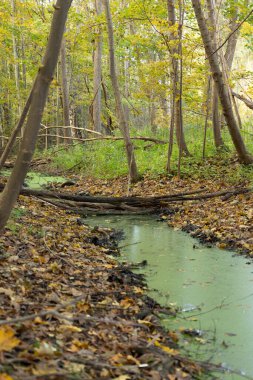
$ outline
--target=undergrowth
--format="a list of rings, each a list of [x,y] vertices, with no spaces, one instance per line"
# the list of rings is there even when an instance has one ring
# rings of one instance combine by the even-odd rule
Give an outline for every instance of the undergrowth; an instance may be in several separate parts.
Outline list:
[[[181,165],[181,177],[185,178],[216,179],[221,179],[227,182],[234,183],[245,181],[253,181],[253,165],[240,165],[236,157],[234,149],[228,133],[222,132],[226,148],[218,153],[213,143],[212,131],[208,129],[206,145],[205,156],[203,159],[203,133],[201,133],[193,127],[188,127],[186,135],[188,147],[191,153],[191,157],[183,157]],[[67,148],[63,146],[45,152],[45,155],[49,155],[52,159],[52,167],[57,170],[72,172],[78,174],[82,174],[99,178],[112,178],[128,174],[128,170],[125,149],[123,141],[117,141],[103,140],[74,145]],[[155,144],[151,142],[135,140],[134,142],[137,164],[140,174],[147,174],[155,176],[165,174],[168,145]],[[171,176],[176,175],[177,173],[178,150],[176,144],[174,144],[171,162],[172,171]],[[163,131],[158,131],[156,138],[166,140],[168,139],[167,133]],[[133,132],[132,135],[151,136],[151,133],[147,129],[140,132]],[[247,139],[247,147],[253,155],[253,141]]]

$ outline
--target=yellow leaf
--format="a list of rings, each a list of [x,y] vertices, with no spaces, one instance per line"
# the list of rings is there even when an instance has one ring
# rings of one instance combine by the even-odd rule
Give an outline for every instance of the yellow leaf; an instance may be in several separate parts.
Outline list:
[[[161,344],[157,341],[153,344],[158,347],[159,347],[165,352],[173,356],[178,355],[179,353],[178,351],[167,346],[165,346]]]
[[[76,327],[78,326],[64,324],[60,326],[59,329],[59,330],[65,332],[63,331],[77,332],[81,332],[82,330],[82,328]]]
[[[126,297],[128,298],[126,298],[122,300],[121,299],[120,306],[121,306],[125,309],[126,309],[134,305],[134,303],[133,299]]]
[[[7,374],[5,373],[0,373],[0,380],[13,380],[13,378]]]
[[[15,332],[11,327],[7,326],[4,326],[0,328],[0,352],[3,351],[10,351],[18,345],[19,345],[20,341],[19,339],[18,339],[14,336]]]
[[[88,349],[89,345],[89,343],[85,341],[80,341],[76,339],[77,340],[73,340],[71,346],[68,350],[68,351],[73,352],[77,352],[83,349]]]

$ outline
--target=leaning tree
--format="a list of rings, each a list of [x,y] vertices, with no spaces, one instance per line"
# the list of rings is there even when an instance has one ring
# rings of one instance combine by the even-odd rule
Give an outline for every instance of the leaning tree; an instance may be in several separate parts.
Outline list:
[[[72,0],[58,0],[54,6],[54,13],[50,32],[44,57],[41,66],[38,71],[33,87],[30,106],[26,124],[23,133],[23,137],[15,163],[12,172],[0,197],[0,230],[3,229],[10,215],[12,209],[16,201],[28,170],[34,153],[37,138],[39,131],[50,84],[52,80],[57,63],[68,13]]]

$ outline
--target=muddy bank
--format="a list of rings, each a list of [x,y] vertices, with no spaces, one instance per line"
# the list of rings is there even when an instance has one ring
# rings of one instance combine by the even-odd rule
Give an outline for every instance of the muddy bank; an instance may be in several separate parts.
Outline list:
[[[1,345],[0,373],[10,379],[153,379],[196,378],[201,371],[199,366],[181,357],[172,335],[161,328],[158,316],[160,312],[170,313],[169,310],[161,310],[160,306],[145,294],[145,281],[142,276],[132,273],[131,268],[118,264],[112,256],[118,253],[117,243],[119,236],[109,229],[91,228],[86,225],[76,216],[57,209],[42,201],[20,197],[20,200],[7,227],[4,235],[0,239],[1,250],[0,255],[0,299],[1,305],[0,334],[5,340],[5,346]]]

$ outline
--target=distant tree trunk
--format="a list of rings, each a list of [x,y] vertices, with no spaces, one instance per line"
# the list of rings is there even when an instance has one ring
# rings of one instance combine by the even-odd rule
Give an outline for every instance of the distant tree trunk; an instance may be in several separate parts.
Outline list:
[[[124,110],[127,123],[129,126],[130,118],[130,112],[129,107],[128,100],[130,96],[130,88],[129,90],[130,78],[129,72],[130,64],[129,58],[127,55],[124,60],[124,75],[125,81],[124,85],[125,87],[124,89],[126,102],[124,105]]]
[[[58,0],[54,6],[55,9],[53,17],[51,29],[45,54],[40,68],[35,81],[34,89],[30,108],[26,125],[24,130],[24,134],[14,167],[5,187],[0,197],[0,230],[3,229],[7,221],[18,196],[30,164],[35,148],[36,141],[39,130],[48,92],[49,86],[52,79],[61,47],[61,43],[67,17],[68,11],[73,0]]]
[[[151,130],[154,135],[157,133],[156,116],[156,112],[155,101],[153,93],[153,91],[152,90],[149,99],[149,114]]]
[[[62,93],[63,109],[64,125],[66,126],[70,126],[70,114],[69,97],[69,93],[67,76],[67,72],[66,51],[66,44],[64,36],[63,38],[61,48],[61,70],[62,78],[61,76],[62,82]],[[65,144],[70,144],[72,143],[71,138],[72,137],[71,132],[71,128],[64,128],[63,132],[64,136],[66,139],[64,140]]]
[[[231,71],[235,53],[236,47],[240,32],[239,29],[234,33],[232,34],[228,40],[226,48],[225,56],[226,66],[227,64],[228,74]],[[238,9],[236,9],[236,14],[230,22],[229,25],[230,32],[234,31],[237,25],[238,17]]]
[[[119,125],[122,132],[124,138],[127,156],[129,172],[130,182],[133,183],[139,180],[133,145],[130,138],[129,127],[127,123],[122,102],[118,81],[116,70],[116,65],[114,49],[114,37],[112,19],[110,9],[109,0],[104,0],[106,15],[108,33],[108,37],[110,60],[110,73],[114,95],[115,99],[117,116],[119,121]]]
[[[107,121],[106,127],[109,132],[110,130],[110,133],[108,134],[112,135],[113,133],[113,124],[112,117],[109,111],[110,111],[108,100],[107,90],[105,85],[103,81],[102,82],[102,86],[104,98],[105,106],[106,107]]]
[[[218,91],[221,104],[223,111],[224,116],[228,126],[229,131],[240,160],[242,163],[249,164],[253,163],[253,158],[247,150],[245,146],[244,142],[240,133],[236,119],[234,115],[232,104],[229,93],[229,88],[225,77],[219,65],[217,53],[214,53],[214,48],[212,42],[211,36],[208,29],[203,13],[200,0],[192,0],[192,4],[199,27],[207,56],[209,61],[210,66],[215,83]]]
[[[215,146],[218,149],[225,146],[224,145],[224,144],[221,133],[221,119],[219,109],[219,97],[217,88],[214,84],[214,86],[212,86],[212,121],[214,138]],[[213,44],[214,49],[216,50],[218,46],[217,43],[217,30],[216,26],[217,22],[217,18],[215,12],[213,0],[206,0],[207,4],[208,12],[208,24],[211,36],[212,36]]]
[[[102,129],[101,118],[101,93],[102,71],[102,32],[101,27],[98,26],[97,35],[95,39],[94,62],[94,98],[92,112],[93,110],[93,120],[95,132],[96,131],[101,133]],[[102,0],[95,0],[96,12],[98,16],[102,14]]]
[[[16,139],[18,135],[21,130],[26,118],[27,114],[29,110],[32,98],[34,86],[34,84],[27,100],[20,117],[18,122],[13,131],[8,141],[0,158],[0,169],[3,167],[12,149]]]
[[[21,113],[21,106],[20,87],[20,76],[18,58],[18,53],[16,39],[15,34],[13,29],[12,35],[13,48],[14,68],[15,77],[17,96],[17,102],[18,102],[17,106],[18,112],[18,117]],[[14,29],[15,26],[16,4],[15,0],[11,0],[12,14],[12,25]]]
[[[173,30],[169,33],[171,41],[175,41],[175,43],[171,45],[170,51],[171,59],[171,66],[170,73],[172,86],[171,105],[170,137],[168,152],[167,171],[170,172],[170,161],[172,153],[173,146],[173,142],[174,130],[176,130],[176,134],[177,142],[179,149],[184,154],[188,156],[190,155],[189,151],[186,144],[182,122],[182,118],[180,114],[182,109],[182,96],[180,94],[180,84],[179,65],[180,61],[179,58],[180,54],[179,53],[182,47],[182,25],[179,25],[177,31]],[[175,0],[167,0],[168,23],[170,28],[176,25]],[[176,43],[177,39],[179,41]]]

